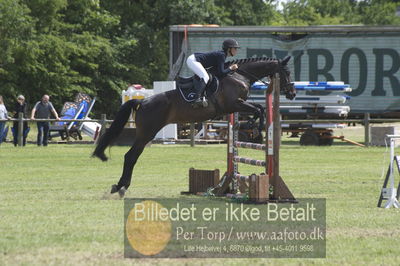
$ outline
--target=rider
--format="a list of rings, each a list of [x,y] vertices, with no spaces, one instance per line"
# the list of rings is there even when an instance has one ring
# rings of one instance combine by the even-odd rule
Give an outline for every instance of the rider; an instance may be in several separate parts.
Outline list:
[[[227,68],[225,68],[224,64],[227,56],[235,56],[237,53],[237,49],[241,47],[235,39],[226,39],[222,45],[222,50],[205,53],[195,53],[189,56],[186,61],[188,66],[199,78],[199,80],[195,79],[196,100],[194,102],[193,106],[196,107],[203,106],[203,101],[201,97],[204,91],[209,80],[209,76],[205,68],[212,68],[211,71],[219,79],[230,72],[238,68],[237,64],[233,64]]]

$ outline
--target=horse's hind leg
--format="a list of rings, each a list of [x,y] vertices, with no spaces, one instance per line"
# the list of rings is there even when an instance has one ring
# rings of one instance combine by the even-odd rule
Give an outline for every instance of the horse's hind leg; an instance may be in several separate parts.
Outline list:
[[[135,121],[136,123],[136,133],[134,143],[130,150],[125,154],[123,170],[121,177],[117,185],[113,185],[112,188],[111,193],[119,192],[121,198],[124,194],[126,189],[130,186],[134,167],[148,142],[152,140],[161,128],[166,125],[169,112],[168,98],[162,96],[156,97],[146,103],[143,103],[136,111]]]
[[[157,122],[151,119],[147,119],[145,122],[137,124],[136,134],[134,143],[130,150],[126,153],[124,157],[124,161],[123,172],[119,181],[117,185],[113,185],[112,188],[111,193],[119,192],[120,196],[123,197],[126,190],[130,186],[134,167],[138,159],[142,153],[147,143],[152,140],[164,124],[158,120]]]
[[[121,177],[117,185],[117,190],[118,190],[122,187],[126,188],[127,190],[130,185],[132,176],[133,169],[139,157],[143,151],[147,142],[142,139],[140,139],[136,138],[133,145],[129,151],[125,154],[124,159],[124,163],[123,172]]]

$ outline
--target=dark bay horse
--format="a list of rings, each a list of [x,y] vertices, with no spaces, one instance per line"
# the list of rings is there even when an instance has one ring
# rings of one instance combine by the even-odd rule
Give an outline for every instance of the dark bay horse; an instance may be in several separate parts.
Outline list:
[[[136,134],[133,145],[127,153],[125,154],[123,172],[118,184],[112,186],[111,193],[119,192],[120,196],[123,197],[127,188],[130,186],[133,169],[146,144],[154,138],[158,131],[168,124],[173,123],[201,122],[221,115],[236,112],[250,112],[256,115],[261,115],[261,110],[255,105],[246,101],[251,84],[258,80],[276,73],[280,74],[280,85],[281,91],[285,94],[287,99],[294,99],[296,91],[292,82],[291,84],[290,73],[287,66],[290,56],[282,60],[267,58],[251,58],[232,61],[226,64],[231,64],[236,63],[240,67],[234,73],[227,76],[220,80],[218,91],[209,99],[209,104],[206,108],[196,109],[192,108],[191,104],[183,100],[182,96],[178,90],[173,90],[158,94],[142,100],[130,100],[122,105],[109,129],[101,136],[93,153],[93,155],[104,161],[108,160],[104,152],[120,134],[129,118],[132,111],[135,111]]]

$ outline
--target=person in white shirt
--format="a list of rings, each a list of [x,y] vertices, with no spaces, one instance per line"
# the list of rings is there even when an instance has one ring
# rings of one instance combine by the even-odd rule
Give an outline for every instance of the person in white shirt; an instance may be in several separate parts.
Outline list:
[[[8,113],[3,101],[3,98],[0,94],[0,120],[9,119]],[[4,135],[4,129],[6,122],[4,121],[0,121],[0,144],[1,144],[5,136]]]

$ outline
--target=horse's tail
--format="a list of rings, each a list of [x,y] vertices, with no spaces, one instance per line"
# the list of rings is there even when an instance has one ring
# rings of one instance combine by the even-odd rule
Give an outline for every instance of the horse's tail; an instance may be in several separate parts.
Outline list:
[[[130,116],[132,109],[136,109],[139,103],[140,105],[141,100],[137,100],[133,99],[135,100],[130,100],[126,102],[122,105],[117,113],[115,118],[112,124],[107,130],[99,139],[96,147],[92,155],[93,156],[97,157],[103,161],[107,161],[107,157],[104,152],[107,147],[110,146],[112,142],[116,139],[123,129]]]

